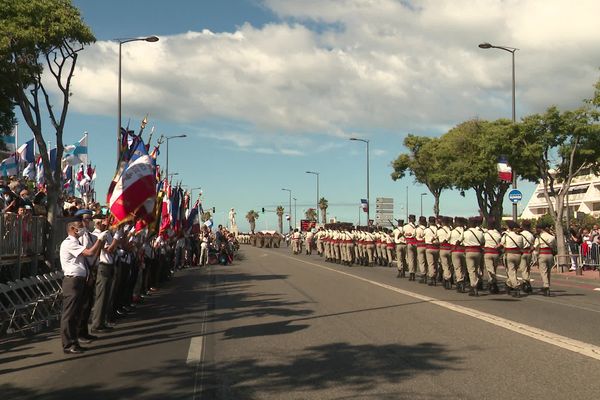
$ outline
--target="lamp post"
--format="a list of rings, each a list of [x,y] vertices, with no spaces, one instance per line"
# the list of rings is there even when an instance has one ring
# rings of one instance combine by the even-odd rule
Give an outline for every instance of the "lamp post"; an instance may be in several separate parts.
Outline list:
[[[187,137],[186,133],[181,135],[169,136],[165,137],[166,141],[166,172],[167,178],[169,175],[169,140],[177,138],[183,138]]]
[[[355,137],[349,139],[352,141],[358,141],[366,143],[366,172],[367,194],[367,225],[369,225],[370,217],[370,200],[369,187],[370,189],[369,180],[369,140],[360,138],[353,138]]]
[[[479,48],[486,49],[491,49],[491,48],[503,50],[511,53],[512,57],[512,121],[514,125],[516,122],[516,107],[515,94],[516,90],[515,75],[515,53],[518,49],[513,47],[501,46],[496,46],[486,42],[478,45]],[[517,178],[516,171],[512,165],[512,188],[517,190]],[[512,213],[513,221],[517,222],[517,203],[513,203],[512,208]]]
[[[297,226],[296,224],[297,208],[297,202],[296,204],[297,199],[295,198],[293,198],[294,202],[294,228],[298,227]]]
[[[189,189],[190,191],[190,198],[193,203],[193,190],[197,190],[195,189],[201,190],[201,187],[196,187]]]
[[[119,163],[121,155],[121,149],[120,138],[122,122],[122,106],[121,95],[122,91],[121,87],[122,75],[122,45],[126,43],[137,41],[155,42],[159,41],[159,38],[155,36],[148,36],[150,37],[136,38],[126,38],[116,39],[119,44],[118,74],[118,116],[117,139],[117,163]]]
[[[291,228],[292,220],[291,202],[292,198],[292,190],[290,189],[283,188],[280,190],[289,192],[289,210],[290,221],[289,223]]]
[[[420,196],[420,216],[423,216],[423,196],[427,195],[427,193],[421,193]]]
[[[316,213],[317,225],[319,222],[319,177],[320,173],[318,172],[310,171],[306,171],[307,174],[311,174],[316,175],[316,183],[317,181],[316,192],[317,197],[316,206]]]

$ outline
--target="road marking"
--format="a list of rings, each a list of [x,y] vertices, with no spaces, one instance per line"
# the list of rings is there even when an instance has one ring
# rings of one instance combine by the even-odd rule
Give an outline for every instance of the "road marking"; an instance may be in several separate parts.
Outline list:
[[[595,291],[600,291],[600,288],[594,288],[596,289],[592,289]]]
[[[434,304],[439,306],[489,323],[528,337],[598,360],[600,360],[600,347],[540,329],[521,323],[469,308],[416,293],[378,282],[352,274],[307,261],[285,255],[277,254],[283,257],[311,265],[343,275],[392,291],[427,302]]]
[[[201,336],[191,338],[186,364],[190,365],[191,364],[195,365],[201,362],[204,343],[204,338],[205,337]]]

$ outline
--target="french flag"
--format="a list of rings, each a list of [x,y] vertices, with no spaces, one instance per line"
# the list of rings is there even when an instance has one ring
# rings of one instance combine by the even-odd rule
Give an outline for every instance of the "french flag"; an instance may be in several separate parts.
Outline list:
[[[512,180],[512,169],[509,165],[507,160],[505,157],[501,157],[497,165],[498,172],[498,176],[501,181],[507,182],[511,182]]]

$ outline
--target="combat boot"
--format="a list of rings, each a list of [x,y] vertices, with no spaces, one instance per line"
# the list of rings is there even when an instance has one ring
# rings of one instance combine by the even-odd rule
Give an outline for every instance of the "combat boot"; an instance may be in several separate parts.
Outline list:
[[[397,276],[395,277],[400,278],[404,277],[403,276],[403,273],[402,272],[404,271],[398,270]]]
[[[415,273],[410,273],[409,276],[409,281],[415,281]]]
[[[523,292],[528,293],[526,294],[531,294],[533,290],[531,286],[530,282],[524,281],[523,280],[522,287]]]
[[[477,297],[479,296],[478,291],[478,286],[476,285],[475,287],[471,286],[470,290],[468,295],[473,297]]]
[[[541,294],[546,297],[549,297],[550,295],[550,289],[546,287],[543,287],[541,290]]]
[[[490,294],[497,294],[499,293],[499,289],[496,282],[491,282],[489,285],[489,290]]]

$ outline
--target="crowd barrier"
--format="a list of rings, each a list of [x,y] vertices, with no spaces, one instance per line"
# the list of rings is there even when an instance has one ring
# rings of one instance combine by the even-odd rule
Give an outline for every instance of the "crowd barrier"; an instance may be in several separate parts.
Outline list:
[[[49,326],[52,322],[60,319],[62,290],[61,285],[63,274],[61,270],[47,274],[32,276],[27,278],[19,279],[0,285],[0,337],[16,333],[37,332],[44,328]]]

